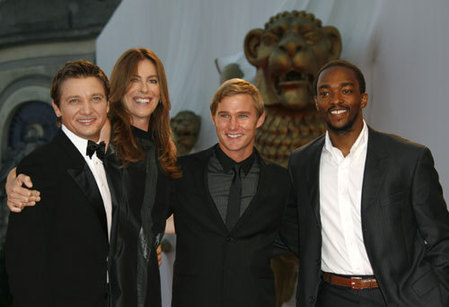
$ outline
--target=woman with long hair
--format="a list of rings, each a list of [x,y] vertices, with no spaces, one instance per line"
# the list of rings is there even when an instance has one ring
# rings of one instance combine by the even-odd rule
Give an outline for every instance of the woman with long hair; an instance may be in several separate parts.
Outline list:
[[[115,64],[110,78],[111,88],[109,117],[111,124],[111,146],[114,150],[122,171],[123,200],[117,211],[115,241],[111,243],[111,273],[118,275],[111,280],[117,282],[116,288],[112,285],[112,299],[119,306],[159,306],[161,301],[159,273],[156,250],[164,232],[168,209],[170,177],[176,178],[181,175],[176,163],[176,149],[171,137],[169,122],[169,111],[171,107],[165,71],[161,61],[150,49],[137,48],[128,50],[122,54]]]
[[[170,178],[178,178],[182,175],[176,164],[176,148],[171,137],[169,114],[171,106],[168,92],[166,75],[162,62],[151,50],[143,48],[133,48],[124,52],[116,62],[110,77],[110,107],[108,115],[110,122],[103,129],[102,138],[108,142],[111,149],[105,159],[119,168],[121,183],[115,185],[118,208],[114,208],[109,259],[109,278],[112,305],[121,307],[136,306],[161,307],[161,294],[158,262],[156,249],[160,242],[164,232],[168,209],[170,185]],[[20,212],[24,206],[32,205],[40,199],[36,191],[24,190],[21,186],[24,181],[29,188],[30,178],[22,174],[15,178],[15,171],[8,176],[7,190],[9,197],[8,206],[12,212]],[[11,194],[16,195],[15,199],[11,199]]]

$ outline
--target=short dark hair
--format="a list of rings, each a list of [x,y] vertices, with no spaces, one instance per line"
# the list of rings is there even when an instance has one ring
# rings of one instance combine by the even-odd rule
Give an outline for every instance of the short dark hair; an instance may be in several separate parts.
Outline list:
[[[60,105],[61,91],[61,87],[62,83],[68,79],[73,78],[77,78],[96,77],[102,84],[106,95],[106,99],[109,100],[109,94],[110,90],[109,81],[105,73],[101,69],[100,67],[86,60],[78,59],[79,60],[70,61],[66,62],[65,65],[60,68],[55,75],[52,82],[50,93],[51,97],[55,104],[59,107]]]
[[[360,89],[360,93],[365,93],[366,89],[366,84],[364,76],[359,67],[349,62],[344,60],[338,59],[339,60],[334,60],[330,61],[323,66],[321,67],[316,76],[313,85],[315,97],[318,93],[317,85],[320,74],[325,70],[331,67],[345,67],[353,71],[355,74],[359,84]]]

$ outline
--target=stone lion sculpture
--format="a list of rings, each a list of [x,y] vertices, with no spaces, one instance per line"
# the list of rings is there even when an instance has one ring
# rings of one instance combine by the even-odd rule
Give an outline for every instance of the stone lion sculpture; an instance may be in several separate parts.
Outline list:
[[[248,32],[244,41],[244,49],[247,60],[257,68],[255,84],[260,90],[264,98],[266,115],[265,123],[258,131],[256,138],[256,145],[263,156],[280,164],[286,166],[290,154],[293,150],[315,138],[325,131],[325,125],[316,112],[313,103],[313,81],[317,72],[321,66],[331,60],[339,58],[342,46],[339,30],[332,26],[322,26],[321,21],[312,14],[301,11],[293,11],[280,13],[270,18],[263,29],[254,29]]]
[[[185,155],[189,153],[197,142],[200,130],[201,124],[201,117],[193,112],[186,110],[178,112],[175,117],[171,118],[170,123],[172,129],[177,150],[179,156]]]

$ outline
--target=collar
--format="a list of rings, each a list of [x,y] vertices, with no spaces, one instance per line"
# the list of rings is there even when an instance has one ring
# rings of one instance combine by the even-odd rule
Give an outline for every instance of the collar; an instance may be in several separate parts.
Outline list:
[[[88,140],[78,136],[71,131],[64,125],[63,126],[62,124],[61,129],[78,150],[84,158],[86,156],[86,152],[88,141]]]
[[[368,139],[368,129],[365,121],[363,119],[363,127],[359,135],[356,140],[352,146],[348,155],[348,156],[352,156],[356,153],[360,152],[360,150],[366,147]],[[341,152],[338,148],[334,147],[330,139],[328,131],[326,131],[325,136],[325,143],[323,149],[324,150],[325,150],[334,156],[335,156],[336,152],[337,151],[341,156]]]
[[[139,138],[146,139],[150,139],[151,134],[147,131],[142,130],[136,127],[131,125],[131,128],[134,136]]]
[[[256,153],[255,148],[252,153],[249,157],[242,161],[238,163],[229,157],[223,152],[218,144],[215,147],[215,152],[218,160],[223,168],[224,172],[226,173],[230,172],[234,165],[238,164],[246,175],[247,175],[251,168],[254,162],[256,157]]]

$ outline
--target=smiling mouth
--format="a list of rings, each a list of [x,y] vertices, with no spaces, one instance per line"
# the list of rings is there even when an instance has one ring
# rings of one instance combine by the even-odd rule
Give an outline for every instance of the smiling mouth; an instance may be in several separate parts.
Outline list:
[[[349,107],[344,107],[340,106],[338,108],[334,107],[331,107],[328,111],[329,114],[332,115],[341,115],[349,112]]]
[[[148,104],[150,101],[150,99],[146,98],[138,98],[134,99],[134,101],[140,104]]]
[[[227,137],[235,139],[239,137],[243,136],[243,134],[227,134],[226,133]]]
[[[79,123],[86,125],[91,123],[96,119],[81,119],[77,120]]]
[[[333,110],[329,112],[334,115],[338,115],[344,113],[348,112],[346,111],[348,110],[340,109],[338,110]]]

